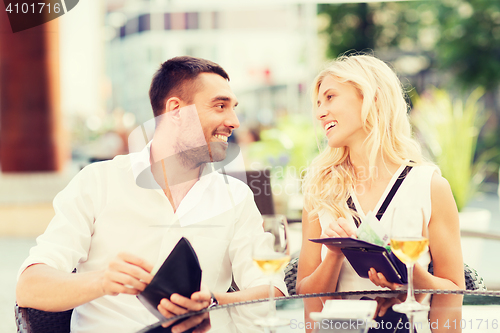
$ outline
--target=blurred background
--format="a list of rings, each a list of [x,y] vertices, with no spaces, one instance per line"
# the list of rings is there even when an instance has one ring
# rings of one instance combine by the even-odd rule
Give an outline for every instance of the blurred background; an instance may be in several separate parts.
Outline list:
[[[51,204],[53,198],[81,168],[90,163],[128,153],[127,136],[134,128],[152,118],[148,89],[153,74],[162,62],[174,56],[189,55],[206,58],[219,63],[229,74],[231,87],[239,99],[238,116],[242,125],[233,135],[232,140],[240,145],[247,170],[270,169],[275,211],[286,214],[291,221],[300,221],[302,202],[300,182],[303,171],[318,152],[318,137],[311,112],[311,82],[328,61],[344,53],[366,51],[390,63],[399,76],[407,92],[415,135],[424,147],[428,157],[437,163],[450,183],[461,214],[462,241],[465,261],[479,271],[489,289],[500,289],[500,267],[492,263],[500,248],[499,175],[500,157],[500,2],[477,0],[405,1],[362,2],[358,1],[230,0],[96,0],[80,2],[64,15],[43,25],[13,34],[6,13],[0,13],[0,276],[4,285],[0,300],[0,332],[14,332],[13,304],[17,269],[38,235],[44,231],[54,213]],[[300,231],[299,222],[294,229]]]

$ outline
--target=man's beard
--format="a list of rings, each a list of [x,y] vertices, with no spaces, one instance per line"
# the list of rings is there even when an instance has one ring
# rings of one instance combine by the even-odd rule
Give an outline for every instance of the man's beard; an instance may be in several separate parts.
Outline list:
[[[227,148],[228,147],[227,143],[219,142],[210,142],[209,145],[211,155],[212,159],[212,162],[219,162],[225,159],[226,158]]]
[[[211,142],[210,147],[206,145],[201,146],[188,149],[183,149],[179,144],[176,148],[177,153],[176,156],[180,162],[183,166],[189,169],[193,169],[207,163],[223,161],[226,157],[226,153],[227,145],[219,142]]]

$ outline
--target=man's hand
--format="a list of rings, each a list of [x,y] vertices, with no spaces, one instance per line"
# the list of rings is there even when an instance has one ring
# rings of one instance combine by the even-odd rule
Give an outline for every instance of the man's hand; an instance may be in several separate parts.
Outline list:
[[[208,307],[210,305],[211,295],[209,290],[203,284],[201,290],[192,294],[190,299],[177,294],[172,294],[170,300],[165,298],[161,300],[160,304],[158,305],[158,309],[161,314],[167,318],[170,318],[174,316],[201,310]],[[198,327],[194,332],[206,332],[211,328],[208,313],[203,313],[203,314],[192,316],[172,328],[172,333],[182,332],[193,327]],[[163,325],[165,327],[172,325],[172,322],[168,322]]]
[[[390,288],[392,290],[394,290],[401,286],[400,284],[394,283],[389,282],[382,273],[378,272],[372,267],[368,272],[369,278],[371,282],[378,286]]]
[[[121,293],[136,295],[145,289],[146,285],[150,283],[153,277],[150,273],[153,269],[153,265],[138,257],[128,253],[120,253],[109,263],[108,268],[103,271],[101,280],[101,284],[104,295],[111,295],[115,296]]]

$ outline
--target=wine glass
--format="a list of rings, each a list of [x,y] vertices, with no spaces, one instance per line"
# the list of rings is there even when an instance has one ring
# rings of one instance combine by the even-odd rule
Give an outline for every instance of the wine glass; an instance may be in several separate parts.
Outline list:
[[[284,269],[290,260],[290,251],[289,246],[287,218],[283,215],[275,214],[277,215],[263,215],[263,225],[265,233],[262,241],[253,243],[252,257],[254,262],[264,274],[269,277],[269,312],[267,317],[256,320],[255,324],[262,327],[266,327],[270,328],[289,325],[290,321],[287,319],[279,318],[276,313],[276,309],[274,299],[274,286],[272,282],[272,276]]]
[[[392,252],[407,266],[407,279],[408,283],[406,300],[402,303],[393,305],[393,311],[404,313],[410,313],[429,310],[429,306],[421,304],[416,301],[414,296],[413,275],[413,269],[415,264],[420,257],[428,251],[428,238],[427,225],[424,218],[423,210],[409,207],[400,207],[394,209],[391,224],[391,228],[390,243]]]

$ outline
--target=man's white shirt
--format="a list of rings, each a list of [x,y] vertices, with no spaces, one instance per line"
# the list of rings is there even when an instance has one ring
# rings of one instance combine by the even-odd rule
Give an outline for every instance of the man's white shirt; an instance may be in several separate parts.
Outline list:
[[[37,238],[37,245],[30,250],[30,254],[19,269],[19,276],[30,264],[43,263],[62,271],[72,272],[75,267],[79,273],[106,269],[111,259],[121,252],[131,253],[152,263],[157,270],[182,236],[189,240],[198,256],[202,270],[202,281],[211,291],[224,292],[230,287],[233,277],[240,290],[270,283],[269,279],[251,262],[252,243],[264,242],[261,217],[253,199],[253,194],[245,183],[227,176],[228,184],[223,175],[211,171],[211,165],[206,165],[200,178],[183,199],[175,213],[163,191],[155,182],[148,188],[138,186],[136,180],[139,170],[149,181],[154,182],[150,172],[149,145],[140,152],[117,157],[110,161],[95,163],[84,168],[54,199],[55,216],[44,233]],[[73,311],[71,332],[135,332],[158,320],[132,295],[121,294],[117,296],[105,296],[80,306]],[[252,317],[265,314],[266,306],[253,306],[254,312],[241,316],[242,311],[218,310],[211,313],[212,331],[230,332],[235,330],[250,331]],[[286,294],[284,274],[274,277],[273,284]]]

